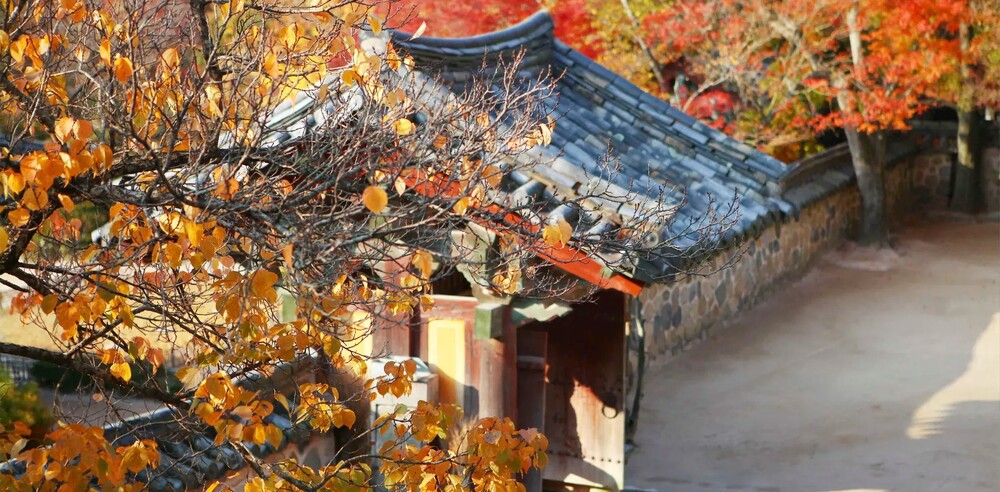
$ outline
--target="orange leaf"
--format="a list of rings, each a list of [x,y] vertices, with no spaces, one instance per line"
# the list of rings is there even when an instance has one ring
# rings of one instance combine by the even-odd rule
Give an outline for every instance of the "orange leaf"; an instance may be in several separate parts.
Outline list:
[[[93,126],[91,122],[87,120],[77,120],[74,128],[74,132],[77,138],[85,140],[90,137],[93,133]]]
[[[283,247],[282,254],[285,263],[287,268],[293,268],[293,244],[288,244]]]
[[[25,226],[28,222],[30,218],[30,211],[24,208],[18,208],[8,213],[8,220],[16,227],[21,227]]]
[[[8,245],[9,241],[9,235],[6,229],[0,226],[0,252],[5,251]]]
[[[381,187],[375,186],[367,186],[362,194],[362,201],[366,208],[367,208],[374,213],[381,213],[386,207],[388,203],[388,195]]]
[[[34,187],[26,189],[21,199],[21,204],[29,210],[38,211],[45,207],[48,203],[48,196],[46,192]]]
[[[133,74],[133,64],[127,57],[119,56],[114,60],[114,74],[117,80],[121,83],[125,83],[130,80]]]
[[[73,212],[75,205],[71,198],[66,195],[62,194],[57,194],[58,198],[64,209],[68,212]]]
[[[63,143],[67,142],[73,131],[75,123],[75,119],[69,116],[65,116],[58,119],[55,123],[54,131],[57,139]]]
[[[112,64],[111,61],[111,55],[110,40],[105,39],[100,42],[99,53],[100,57],[106,66],[110,68]]]
[[[261,269],[254,274],[251,281],[251,291],[258,297],[267,299],[273,302],[277,298],[274,287],[278,280],[278,275],[266,269]]]

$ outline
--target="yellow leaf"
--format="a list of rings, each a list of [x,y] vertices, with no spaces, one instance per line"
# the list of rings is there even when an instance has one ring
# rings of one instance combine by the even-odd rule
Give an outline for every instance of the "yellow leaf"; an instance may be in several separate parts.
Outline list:
[[[406,190],[406,184],[404,179],[400,177],[396,177],[394,181],[394,188],[398,195],[403,195]]]
[[[368,18],[369,23],[374,34],[379,34],[382,30],[382,23],[378,18],[369,13]]]
[[[290,411],[290,406],[289,402],[287,398],[284,394],[278,393],[275,394],[275,399],[279,402],[286,411]]]
[[[24,35],[20,35],[15,41],[10,44],[9,48],[9,52],[14,60],[15,62],[19,63],[23,60],[26,47],[27,47],[28,41]]]
[[[223,114],[221,107],[222,93],[218,86],[210,84],[205,86],[205,92],[207,97],[208,109],[209,114],[216,117],[221,117]]]
[[[5,189],[5,195],[10,196],[15,195],[21,192],[25,186],[25,181],[22,174],[8,169],[3,175],[3,182]]]
[[[298,32],[298,28],[297,24],[293,22],[287,26],[283,30],[283,42],[285,46],[289,51],[293,51],[299,37]]]
[[[375,186],[367,186],[362,194],[362,201],[365,207],[374,213],[381,213],[386,207],[388,203],[388,197],[386,192],[381,187]]]
[[[414,130],[414,126],[412,122],[405,118],[401,118],[396,120],[393,124],[393,128],[396,133],[401,136],[412,134]]]
[[[133,63],[126,57],[120,56],[115,59],[114,66],[114,74],[117,80],[121,83],[125,83],[130,80],[133,74]]]
[[[486,128],[490,126],[491,121],[490,117],[488,113],[481,113],[476,117],[476,121],[482,128]]]
[[[0,227],[0,252],[6,251],[9,241],[9,235],[6,228]]]
[[[277,449],[281,447],[281,444],[284,438],[284,436],[280,428],[272,424],[268,424],[266,428],[267,442]]]
[[[453,207],[453,211],[460,216],[465,214],[469,207],[470,201],[470,197],[463,197],[456,202]]]
[[[58,303],[58,297],[54,294],[49,294],[43,298],[42,302],[40,306],[44,314],[51,314],[55,309]]]
[[[167,69],[172,69],[176,68],[179,64],[179,54],[176,48],[169,48],[161,54],[161,58],[164,65]]]
[[[488,184],[494,187],[498,187],[501,183],[503,176],[503,171],[498,167],[494,165],[488,165],[482,172],[484,178]]]
[[[55,123],[54,131],[57,139],[63,143],[67,142],[73,131],[75,123],[75,119],[69,116],[65,116],[58,119]]]
[[[177,370],[176,375],[183,385],[183,390],[189,390],[199,386],[204,378],[204,374],[198,368],[187,366],[188,367],[183,367]]]
[[[58,194],[58,198],[64,209],[68,212],[73,212],[75,205],[71,198],[66,195],[62,194]]]
[[[281,73],[281,64],[278,63],[276,55],[272,54],[268,54],[264,59],[263,66],[263,70],[271,77],[278,77]]]
[[[48,194],[44,191],[40,190],[36,187],[30,187],[24,191],[21,200],[21,204],[26,208],[30,210],[37,211],[45,207],[48,203]]]
[[[18,208],[8,213],[8,220],[16,227],[22,227],[27,224],[30,218],[30,211],[24,208]]]
[[[253,427],[253,437],[252,441],[256,444],[260,445],[264,445],[268,441],[268,437],[266,428],[264,424],[258,424]]]
[[[417,267],[424,279],[429,279],[433,271],[433,259],[430,253],[423,250],[419,250],[413,254],[412,264]]]
[[[106,66],[110,68],[112,64],[111,61],[111,54],[110,39],[103,39],[100,44],[99,51],[100,57],[103,62]]]
[[[386,64],[393,70],[399,70],[402,65],[402,59],[398,53],[392,47],[391,43],[387,43],[386,52]],[[398,103],[399,98],[395,98]]]
[[[226,400],[227,391],[225,386],[222,382],[222,378],[218,376],[213,376],[204,380],[202,384],[206,394],[218,400]]]
[[[541,131],[542,137],[542,143],[547,146],[551,144],[552,133],[551,130],[547,124],[540,124],[539,126]]]
[[[140,442],[138,442],[124,449],[121,463],[123,467],[132,473],[137,473],[147,467],[147,463]]]
[[[572,236],[572,227],[564,220],[560,220],[556,223],[547,225],[543,230],[543,239],[548,246],[555,247],[561,247],[568,243]]]
[[[126,362],[119,362],[111,365],[110,371],[112,375],[126,382],[130,381],[132,375],[130,365]]]
[[[98,165],[99,170],[106,170],[110,168],[113,162],[113,153],[110,147],[105,144],[100,144],[93,151],[94,162]]]
[[[348,86],[352,85],[356,83],[360,84],[363,80],[359,73],[355,69],[351,69],[345,71],[341,76],[343,84]]]
[[[232,410],[232,414],[237,416],[244,421],[248,421],[252,419],[253,414],[253,410],[248,406],[244,405],[240,405]]]

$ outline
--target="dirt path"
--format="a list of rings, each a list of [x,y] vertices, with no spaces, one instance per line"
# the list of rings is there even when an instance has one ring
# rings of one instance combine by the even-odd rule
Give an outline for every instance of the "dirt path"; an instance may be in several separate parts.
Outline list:
[[[947,222],[908,228],[903,232],[897,265],[887,272],[857,271],[824,262],[806,278],[743,317],[735,325],[663,366],[650,368],[636,450],[629,459],[626,482],[632,486],[667,492],[751,491],[784,492],[863,491],[919,492],[923,491],[990,492],[1000,491],[1000,224]]]

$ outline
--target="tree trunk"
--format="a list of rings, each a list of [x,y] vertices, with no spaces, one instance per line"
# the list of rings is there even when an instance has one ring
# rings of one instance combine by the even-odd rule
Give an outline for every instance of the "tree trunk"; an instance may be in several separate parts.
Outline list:
[[[972,85],[972,68],[963,60],[960,71],[961,85],[957,111],[958,115],[957,148],[958,160],[952,184],[950,208],[955,211],[970,213],[974,211],[976,195],[976,168],[978,157],[975,146],[975,128],[977,117],[975,110],[975,94]],[[960,43],[961,51],[964,57],[970,49],[971,39],[971,27],[965,22],[960,27]]]
[[[858,240],[862,245],[882,248],[889,247],[888,229],[884,180],[885,147],[884,136],[880,133],[864,134],[859,131],[857,125],[850,116],[855,116],[857,108],[849,92],[849,81],[842,79],[835,81],[840,90],[836,99],[841,111],[848,116],[844,129],[848,142],[861,200],[861,222]],[[846,13],[845,20],[848,27],[853,69],[856,75],[864,73],[864,58],[862,42],[862,30],[859,24],[860,2],[855,0]]]
[[[950,208],[955,211],[966,213],[974,212],[976,203],[976,174],[978,157],[975,142],[977,115],[975,111],[959,109],[958,114],[957,153],[957,165],[955,170],[950,203]]]
[[[884,180],[884,143],[882,134],[863,135],[854,126],[847,126],[845,129],[861,199],[861,221],[858,239],[859,243],[866,246],[888,247],[889,243]]]

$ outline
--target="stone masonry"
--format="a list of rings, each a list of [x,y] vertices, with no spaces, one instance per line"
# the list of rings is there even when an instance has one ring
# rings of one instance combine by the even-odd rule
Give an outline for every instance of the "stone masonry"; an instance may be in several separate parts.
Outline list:
[[[720,326],[740,312],[754,306],[785,281],[800,277],[823,254],[853,235],[858,225],[860,197],[854,184],[844,187],[802,209],[798,215],[764,229],[759,236],[747,239],[736,249],[732,248],[714,258],[702,269],[708,274],[687,276],[672,283],[647,286],[641,296],[644,324],[647,328],[646,349],[651,358],[680,351],[693,342],[705,338],[709,331]],[[891,217],[897,219],[911,211],[947,206],[953,156],[946,152],[931,152],[909,157],[891,166],[886,175],[886,193]]]

